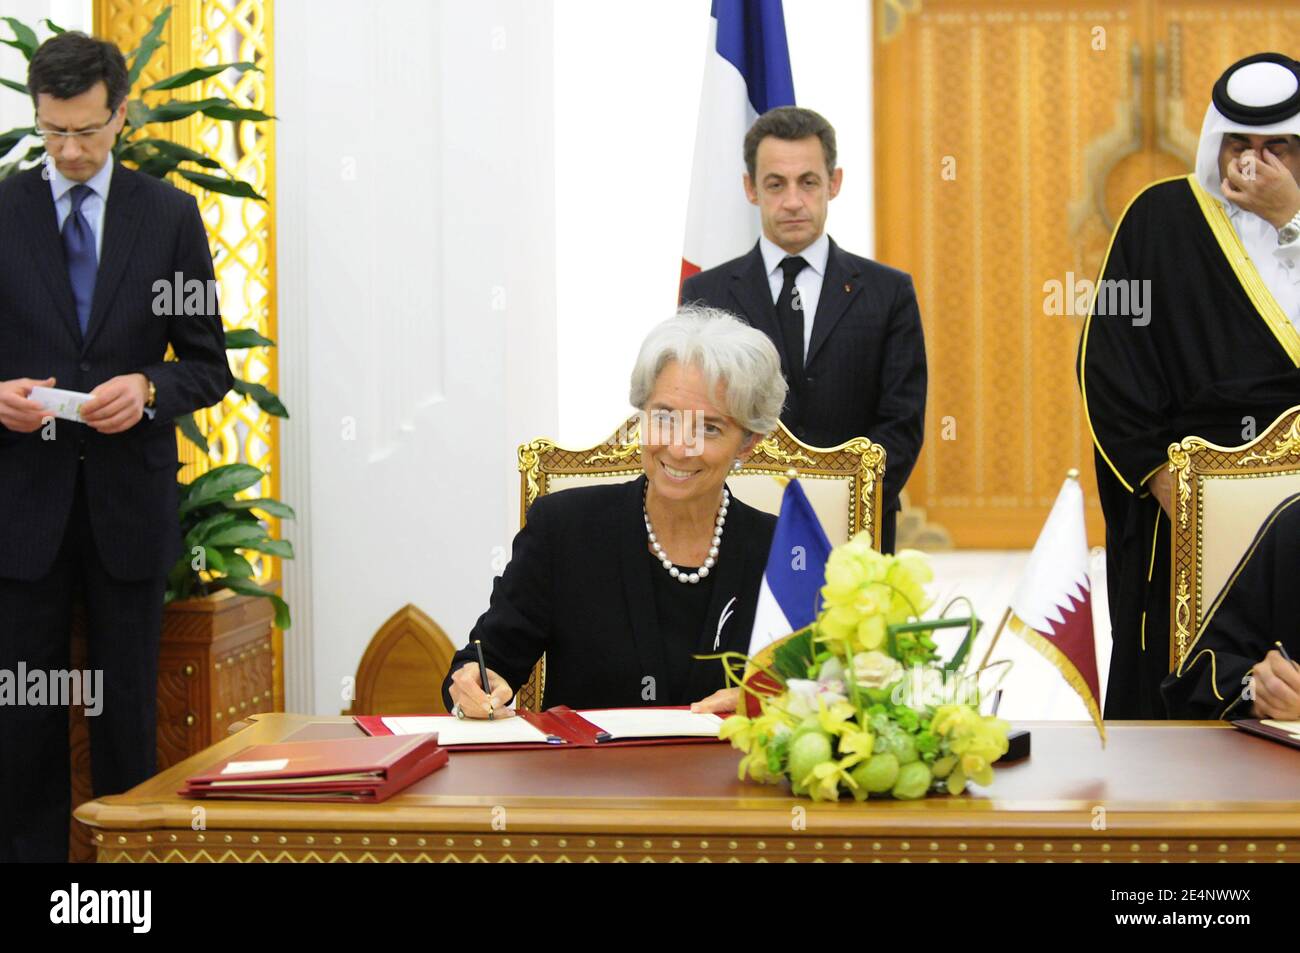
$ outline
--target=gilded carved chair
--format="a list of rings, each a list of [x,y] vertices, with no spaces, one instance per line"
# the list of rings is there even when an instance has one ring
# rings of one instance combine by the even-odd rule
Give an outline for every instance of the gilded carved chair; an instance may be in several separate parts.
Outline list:
[[[881,505],[880,489],[885,467],[885,449],[862,436],[832,448],[815,448],[802,443],[780,423],[776,431],[760,442],[742,469],[727,478],[735,498],[771,514],[779,513],[784,485],[780,478],[797,475],[832,544],[844,541],[861,531],[867,531],[878,548]],[[633,415],[607,441],[585,449],[564,448],[544,437],[519,446],[518,465],[521,476],[521,527],[529,507],[539,496],[582,485],[635,480],[642,472],[639,435],[640,415]],[[546,660],[544,655],[517,694],[516,706],[540,711],[546,678]]]
[[[1286,497],[1300,491],[1300,406],[1285,412],[1254,440],[1240,447],[1222,447],[1192,435],[1168,448],[1174,513],[1171,536],[1170,669],[1178,669],[1205,618],[1267,516]]]

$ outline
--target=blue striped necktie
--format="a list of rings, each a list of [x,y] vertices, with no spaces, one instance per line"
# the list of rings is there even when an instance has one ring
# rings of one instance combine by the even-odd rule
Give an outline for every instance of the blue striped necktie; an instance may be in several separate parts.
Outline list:
[[[86,333],[90,316],[97,273],[97,256],[94,232],[81,209],[84,202],[92,193],[92,188],[80,183],[71,189],[71,211],[63,225],[62,234],[68,272],[76,305],[79,324],[83,339]]]

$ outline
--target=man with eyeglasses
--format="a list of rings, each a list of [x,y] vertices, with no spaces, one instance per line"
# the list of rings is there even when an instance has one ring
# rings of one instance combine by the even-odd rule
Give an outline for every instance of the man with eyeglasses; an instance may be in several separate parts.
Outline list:
[[[88,717],[94,796],[121,792],[154,774],[157,667],[166,574],[182,552],[177,513],[175,418],[218,402],[232,385],[219,313],[155,314],[160,282],[213,279],[213,267],[205,230],[194,198],[163,182],[123,167],[112,154],[125,120],[129,80],[122,53],[112,44],[70,31],[47,40],[32,56],[27,79],[46,162],[0,182],[0,861],[67,859],[70,815],[68,728],[69,681],[71,608],[78,596],[85,610],[89,676],[79,678]],[[31,396],[37,386],[91,394],[77,420],[57,419]]]

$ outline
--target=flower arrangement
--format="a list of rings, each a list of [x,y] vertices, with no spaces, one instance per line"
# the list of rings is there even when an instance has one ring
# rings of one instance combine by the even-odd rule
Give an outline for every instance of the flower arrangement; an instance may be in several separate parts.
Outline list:
[[[873,795],[915,800],[931,792],[962,793],[970,780],[985,786],[993,781],[993,763],[1007,751],[1008,723],[980,713],[978,678],[964,673],[964,661],[980,625],[973,613],[967,617],[921,619],[932,603],[924,588],[933,577],[926,555],[913,550],[885,556],[873,549],[865,533],[833,549],[827,562],[820,610],[814,622],[751,659],[737,653],[725,655],[729,675],[749,697],[748,713],[726,719],[719,735],[743,753],[738,776],[769,784],[788,780],[795,794],[830,802],[849,794],[861,801]],[[932,633],[937,628],[967,627],[966,638],[948,663],[941,660]],[[748,666],[744,678],[737,678],[730,665],[742,658]]]

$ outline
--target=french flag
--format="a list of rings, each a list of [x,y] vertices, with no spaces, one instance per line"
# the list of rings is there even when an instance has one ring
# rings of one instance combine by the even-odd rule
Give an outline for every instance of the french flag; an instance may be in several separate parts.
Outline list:
[[[816,618],[820,604],[819,592],[825,583],[825,568],[832,547],[812,507],[797,480],[791,480],[786,487],[758,598],[748,654],[751,658],[770,644],[811,624]]]
[[[742,184],[744,135],[759,115],[773,108],[796,103],[781,0],[712,0],[710,30],[688,206],[681,281],[702,270],[721,264],[750,248],[759,236],[758,211],[746,200]]]

